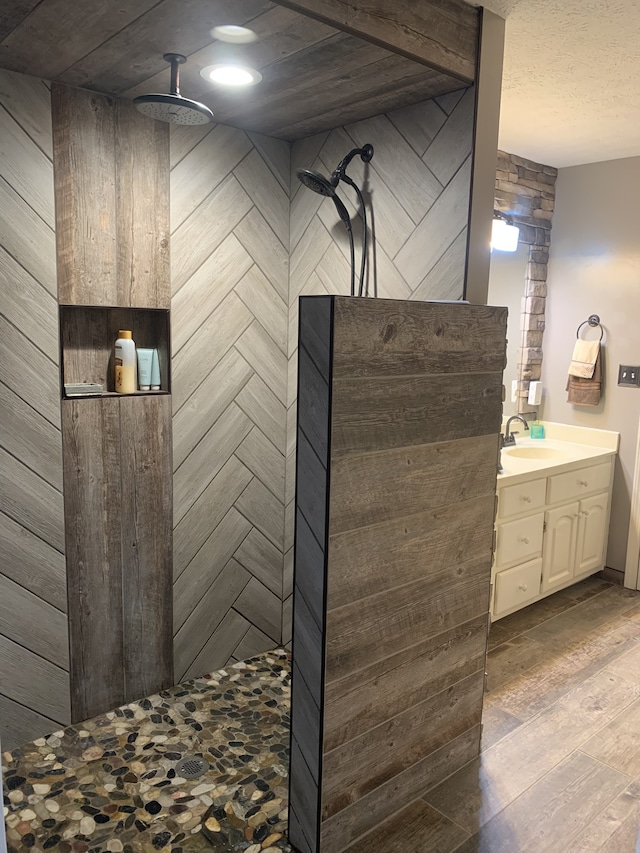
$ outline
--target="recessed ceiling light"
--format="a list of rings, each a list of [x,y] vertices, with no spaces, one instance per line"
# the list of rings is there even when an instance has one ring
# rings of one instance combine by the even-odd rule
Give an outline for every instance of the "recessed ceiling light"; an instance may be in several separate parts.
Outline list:
[[[233,43],[249,43],[257,40],[257,34],[253,31],[243,26],[231,25],[216,26],[210,33],[216,39],[221,41]]]
[[[210,80],[217,84],[226,86],[237,87],[254,85],[258,83],[262,80],[262,75],[256,70],[243,66],[228,64],[219,64],[206,67],[200,72],[204,79]]]

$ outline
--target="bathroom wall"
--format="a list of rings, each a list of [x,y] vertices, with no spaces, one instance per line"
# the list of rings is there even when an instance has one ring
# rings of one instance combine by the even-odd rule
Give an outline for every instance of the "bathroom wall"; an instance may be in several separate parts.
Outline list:
[[[348,172],[372,201],[375,245],[370,254],[369,295],[397,299],[460,299],[463,293],[470,192],[470,174],[474,116],[474,88],[457,92],[295,142],[292,147],[291,254],[289,298],[285,540],[283,643],[290,639],[294,523],[298,296],[305,294],[349,294],[348,238],[331,199],[324,199],[301,186],[295,177],[295,170],[308,167],[329,174],[352,147],[371,142],[375,150],[373,160],[366,167],[359,158],[353,160]],[[355,216],[353,191],[343,184],[339,193],[352,212],[354,236],[359,247],[360,221]]]
[[[372,255],[371,294],[399,298],[460,298],[463,288],[474,92],[460,92],[295,143],[293,149],[285,142],[220,126],[171,128],[172,373],[174,456],[174,529],[175,681],[209,670],[289,640],[291,582],[297,298],[301,293],[348,292],[347,245],[333,205],[301,187],[292,175],[296,168],[315,166],[329,172],[351,147],[371,140],[377,149],[365,186],[374,204],[376,248]],[[0,714],[4,744],[13,746],[69,722],[68,647],[62,498],[56,286],[50,98],[48,83],[4,71],[0,73],[0,215],[4,240],[0,255],[3,296],[0,319],[4,333],[0,373],[0,540]],[[350,171],[358,181],[365,177],[359,160]]]
[[[60,417],[58,327],[50,92],[48,84],[36,78],[0,70],[0,289],[0,559],[0,731],[5,747],[16,745],[69,722],[69,676]]]
[[[640,311],[640,243],[638,239],[637,201],[640,196],[640,156],[560,169],[556,189],[556,208],[548,277],[547,316],[542,377],[545,393],[540,415],[548,420],[621,432],[620,451],[615,473],[607,565],[624,572],[640,405],[640,389],[617,386],[618,364],[640,365],[640,345],[638,339]],[[592,313],[598,313],[604,327],[604,394],[597,408],[573,406],[566,401],[566,373],[575,339],[576,327]]]
[[[281,643],[284,518],[289,213],[289,143],[219,125],[200,127],[172,127],[171,146],[172,375],[174,456],[174,581],[175,681],[198,675]]]

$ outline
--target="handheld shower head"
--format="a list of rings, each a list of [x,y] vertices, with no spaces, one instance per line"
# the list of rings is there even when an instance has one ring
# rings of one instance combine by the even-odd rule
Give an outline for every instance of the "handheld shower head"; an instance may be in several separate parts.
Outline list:
[[[321,195],[328,197],[335,196],[335,186],[324,176],[318,172],[306,169],[297,171],[297,176],[303,185],[315,192]]]
[[[344,204],[336,194],[334,185],[323,175],[313,170],[298,170],[297,177],[305,187],[323,196],[332,198],[340,218],[348,229],[351,230],[351,223],[349,214]]]

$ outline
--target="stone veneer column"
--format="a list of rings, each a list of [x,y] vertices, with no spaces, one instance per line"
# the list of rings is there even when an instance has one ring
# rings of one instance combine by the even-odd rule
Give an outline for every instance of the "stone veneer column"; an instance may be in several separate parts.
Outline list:
[[[543,333],[545,326],[545,307],[547,291],[547,270],[557,174],[557,169],[531,161],[525,158],[499,151],[498,156],[495,193],[495,208],[512,216],[514,223],[520,227],[520,242],[529,245],[529,254],[526,272],[520,324],[521,334],[518,356],[518,396],[517,409],[519,413],[532,413],[537,410],[527,402],[530,381],[540,380],[541,374]]]

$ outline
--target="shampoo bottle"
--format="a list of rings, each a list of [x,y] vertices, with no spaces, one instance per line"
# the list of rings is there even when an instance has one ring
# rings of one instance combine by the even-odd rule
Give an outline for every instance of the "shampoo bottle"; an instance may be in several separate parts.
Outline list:
[[[115,343],[115,388],[116,392],[126,394],[134,393],[137,390],[136,385],[136,353],[131,331],[121,329],[118,333],[118,338]]]

